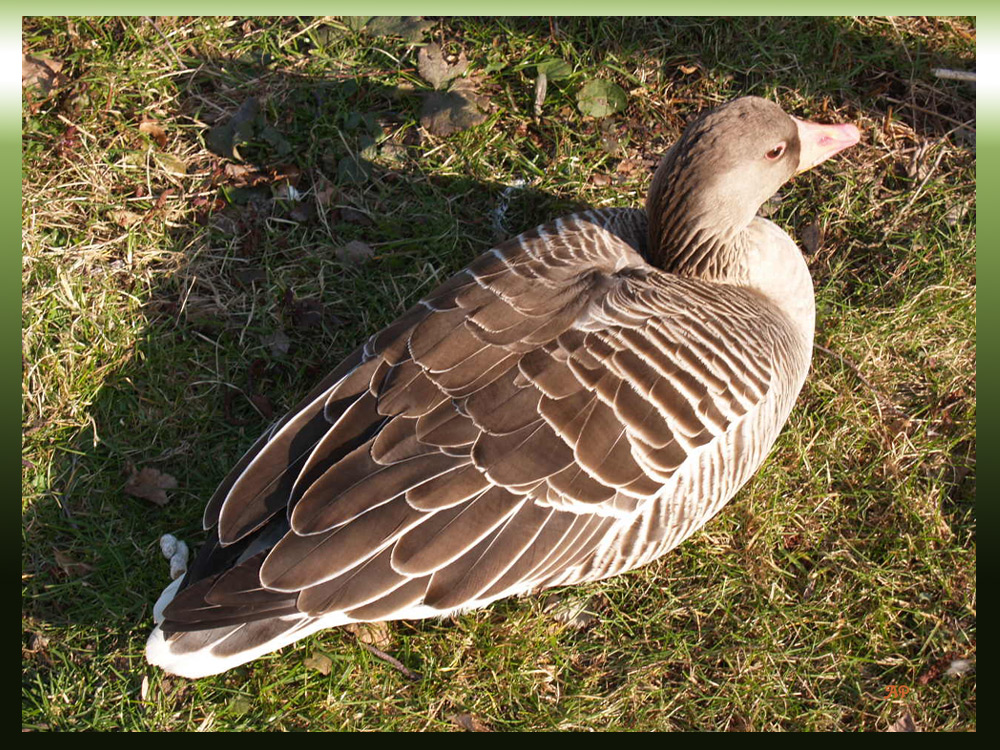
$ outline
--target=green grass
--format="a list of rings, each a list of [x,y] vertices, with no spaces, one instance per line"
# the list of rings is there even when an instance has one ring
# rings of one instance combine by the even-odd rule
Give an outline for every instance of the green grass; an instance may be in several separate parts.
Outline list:
[[[932,76],[932,67],[975,69],[975,28],[971,19],[459,19],[433,22],[425,38],[467,55],[474,84],[490,101],[486,123],[442,138],[421,131],[417,49],[397,36],[377,36],[332,19],[76,19],[25,19],[24,48],[61,62],[62,85],[48,95],[26,94],[22,111],[23,184],[22,727],[53,730],[250,729],[455,729],[474,720],[496,730],[558,729],[885,730],[907,713],[921,730],[975,730],[976,676],[943,674],[952,659],[976,660],[976,433],[975,104],[973,89]],[[165,676],[142,659],[153,601],[168,579],[157,538],[169,530],[197,546],[204,500],[253,439],[355,345],[497,240],[582,205],[641,205],[655,160],[697,111],[746,92],[771,97],[796,115],[859,125],[863,144],[788,185],[768,210],[797,239],[820,226],[824,239],[809,255],[820,310],[813,370],[787,428],[762,471],[704,531],[663,559],[637,572],[567,592],[590,597],[597,623],[578,631],[551,618],[542,596],[506,601],[450,620],[391,624],[385,649],[424,678],[413,683],[340,631],[329,631],[219,677],[191,681]],[[206,149],[206,135],[253,95],[280,139],[259,137],[239,150],[250,173]],[[590,78],[609,78],[628,91],[628,109],[598,122],[580,115],[574,93]],[[131,471],[145,466],[170,474],[179,482],[164,508],[124,493]],[[535,63],[560,56],[574,67],[570,77],[550,82],[541,115],[535,116]],[[340,262],[332,251],[352,240],[366,242],[376,254],[364,264]],[[283,174],[308,198],[299,204],[273,196]],[[341,164],[361,157],[369,172],[361,182],[344,182]],[[515,180],[524,180],[498,229],[491,218]],[[138,129],[145,117],[163,127],[164,143]],[[331,659],[328,675],[305,663],[318,653]],[[909,688],[905,697],[886,698],[891,684]],[[243,201],[255,181],[264,199]]]

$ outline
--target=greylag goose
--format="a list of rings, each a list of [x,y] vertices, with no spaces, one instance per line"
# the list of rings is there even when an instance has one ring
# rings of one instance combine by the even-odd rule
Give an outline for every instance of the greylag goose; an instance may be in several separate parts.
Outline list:
[[[600,209],[571,215],[533,229],[486,252],[350,355],[311,394],[260,438],[211,496],[203,517],[209,537],[188,572],[165,590],[153,611],[157,624],[147,644],[147,659],[171,673],[193,678],[219,673],[328,627],[359,621],[439,617],[548,587],[602,579],[650,562],[682,542],[715,515],[761,465],[791,411],[810,365],[815,303],[808,268],[790,236],[756,212],[794,174],[820,163],[860,139],[854,125],[822,125],[795,119],[767,100],[747,96],[700,116],[665,155],[653,179],[645,209]]]

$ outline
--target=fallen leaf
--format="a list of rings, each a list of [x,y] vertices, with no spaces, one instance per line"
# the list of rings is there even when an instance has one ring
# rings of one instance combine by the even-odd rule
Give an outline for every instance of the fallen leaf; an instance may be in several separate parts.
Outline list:
[[[485,722],[472,714],[466,713],[460,714],[452,714],[448,716],[449,720],[462,729],[472,732],[493,732],[492,728]]]
[[[446,136],[482,123],[487,117],[485,111],[488,106],[488,100],[484,97],[477,95],[474,86],[470,81],[458,81],[448,92],[433,92],[425,97],[420,118],[421,125],[430,133],[439,136]]]
[[[154,120],[143,120],[139,126],[140,132],[144,133],[154,140],[161,149],[166,147],[167,139],[165,130]]]
[[[110,219],[123,228],[128,228],[139,222],[143,219],[142,215],[126,210],[112,210],[108,215]]]
[[[361,31],[373,17],[367,16],[345,16],[341,19],[352,31]]]
[[[228,178],[237,186],[256,185],[266,180],[265,176],[251,166],[234,163],[226,163],[223,169],[223,173]]]
[[[441,89],[444,83],[461,75],[468,67],[468,61],[464,52],[460,52],[455,63],[448,63],[441,48],[437,43],[431,43],[421,48],[418,53],[418,71],[421,77],[428,82],[436,89]]]
[[[815,220],[801,230],[801,240],[803,248],[807,254],[814,254],[821,248],[824,234],[819,222]]]
[[[278,130],[269,124],[264,123],[260,125],[259,134],[260,138],[269,144],[275,151],[279,157],[284,157],[290,155],[292,151],[292,146]]]
[[[954,659],[944,673],[946,676],[959,677],[972,669],[974,665],[970,660],[964,659]]]
[[[684,75],[689,75],[698,71],[698,67],[693,65],[680,65],[679,69]]]
[[[365,622],[351,623],[345,626],[345,629],[353,634],[360,642],[371,645],[383,650],[392,644],[392,632],[388,623],[382,621],[377,622]]]
[[[217,155],[236,160],[241,160],[237,150],[238,146],[247,141],[253,136],[260,113],[259,100],[255,97],[251,97],[242,103],[235,113],[225,122],[209,129],[205,136],[206,147]]]
[[[315,218],[316,214],[315,206],[311,203],[296,203],[289,213],[289,218],[297,222],[306,223]]]
[[[291,289],[287,289],[281,304],[290,312],[293,324],[297,328],[311,328],[322,324],[325,311],[323,304],[316,299],[297,299]]]
[[[54,555],[56,563],[59,567],[67,576],[74,577],[79,577],[85,575],[93,570],[93,567],[89,564],[78,562],[68,555],[60,550],[54,549]]]
[[[29,651],[34,653],[45,650],[49,644],[49,640],[43,633],[32,633],[29,642]]]
[[[177,480],[172,476],[156,469],[147,467],[137,472],[133,472],[125,487],[125,492],[133,496],[148,500],[163,507],[169,500],[165,490],[177,488]]]
[[[887,732],[914,732],[919,731],[917,728],[913,719],[909,712],[905,712],[888,728]]]
[[[966,207],[960,204],[957,204],[948,209],[945,215],[945,221],[950,226],[956,226],[966,215]]]
[[[60,73],[63,65],[61,61],[45,57],[36,57],[28,55],[22,55],[22,88],[35,89],[44,97],[48,96],[54,88],[59,87],[67,81],[66,77]]]
[[[347,206],[345,206],[339,209],[340,216],[339,217],[341,221],[362,226],[370,226],[374,223],[369,216],[363,212]]]
[[[172,188],[163,191],[158,195],[153,208],[154,211],[162,210],[166,204],[167,200],[174,192]]]
[[[411,43],[417,43],[423,40],[427,32],[435,23],[420,16],[389,17],[372,17],[365,25],[365,31],[376,36],[398,36]]]
[[[611,179],[609,175],[601,174],[595,174],[591,176],[591,181],[594,185],[599,187],[603,187],[607,186],[611,184]]]
[[[574,629],[579,630],[589,627],[599,621],[593,611],[593,600],[587,596],[559,595],[554,594],[547,597],[543,605],[543,610],[557,621],[565,624]]]
[[[622,160],[617,167],[617,171],[622,174],[630,175],[637,171],[648,170],[652,171],[657,165],[657,161],[653,159],[644,159],[640,158],[636,159],[627,158]]]
[[[351,155],[343,158],[338,162],[337,169],[337,173],[338,181],[342,184],[361,184],[367,181],[371,175],[372,171],[371,163],[364,159]]]
[[[367,244],[358,240],[352,240],[345,245],[334,250],[334,254],[337,259],[344,263],[355,264],[359,264],[369,259],[374,256],[374,250]]]
[[[923,673],[917,679],[918,684],[922,685],[926,685],[940,677],[954,659],[958,657],[958,653],[950,652],[938,659]]]
[[[242,716],[249,712],[253,707],[253,702],[248,696],[242,695],[237,695],[228,705],[228,710],[235,716]]]
[[[589,81],[583,85],[577,95],[578,108],[584,115],[598,118],[608,116],[625,108],[627,104],[627,96],[625,91],[618,85],[610,81],[599,79]]]
[[[161,168],[169,174],[173,174],[179,176],[187,175],[187,165],[182,159],[170,154],[156,152],[155,159]]]
[[[286,355],[290,351],[291,340],[282,329],[278,329],[272,334],[264,338],[264,342],[270,349],[272,356],[279,357]]]
[[[545,75],[548,80],[558,80],[567,77],[572,74],[572,66],[564,60],[557,58],[550,58],[543,61],[536,66],[537,75]]]
[[[335,190],[333,183],[321,176],[317,181],[315,188],[316,203],[323,209],[330,207]]]
[[[329,675],[332,669],[332,659],[328,656],[317,651],[314,651],[311,656],[305,658],[303,662],[305,667],[319,672],[324,675]]]

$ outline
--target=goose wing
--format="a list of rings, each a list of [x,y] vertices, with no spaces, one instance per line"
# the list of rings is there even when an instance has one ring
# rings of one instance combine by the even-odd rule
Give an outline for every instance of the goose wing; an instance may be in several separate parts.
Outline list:
[[[512,239],[481,257],[361,347],[253,447],[210,499],[204,520],[212,535],[165,614],[164,632],[199,630],[293,614],[315,617],[341,611],[348,619],[371,620],[449,612],[546,585],[603,577],[673,546],[709,517],[693,505],[716,509],[741,485],[703,477],[725,463],[760,463],[741,454],[742,426],[750,418],[772,422],[760,407],[789,398],[780,392],[781,373],[798,366],[784,357],[790,333],[780,314],[752,292],[664,275],[648,267],[619,230],[619,224],[638,221],[642,212],[600,211],[572,216]],[[683,506],[684,524],[662,506]],[[729,493],[723,498],[691,496],[700,493]],[[748,478],[755,464],[737,473]]]

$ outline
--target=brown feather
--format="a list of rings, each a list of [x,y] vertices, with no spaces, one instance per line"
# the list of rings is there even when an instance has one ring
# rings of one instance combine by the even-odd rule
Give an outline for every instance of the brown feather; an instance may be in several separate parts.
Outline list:
[[[476,544],[519,508],[526,500],[513,494],[502,488],[493,486],[466,503],[435,513],[422,523],[411,529],[398,540],[394,546],[392,557],[392,566],[397,572],[412,576],[419,576],[434,572],[455,560]]]
[[[295,533],[304,535],[317,534],[342,525],[366,513],[369,508],[401,495],[411,488],[468,463],[468,459],[449,456],[441,453],[430,453],[388,465],[381,465],[366,456],[368,444],[360,447],[346,459],[329,470],[308,488],[291,513],[290,522]],[[347,460],[356,456],[356,460],[347,468]]]
[[[294,533],[287,534],[273,548],[261,567],[260,577],[263,585],[274,590],[293,592],[328,581],[370,558],[390,544],[409,528],[423,520],[427,514],[411,507],[403,497],[398,497],[368,510],[354,519],[352,523],[325,532],[301,536]]]

